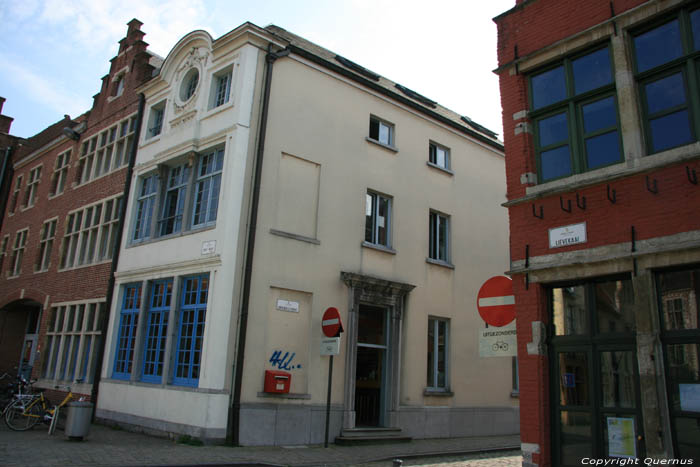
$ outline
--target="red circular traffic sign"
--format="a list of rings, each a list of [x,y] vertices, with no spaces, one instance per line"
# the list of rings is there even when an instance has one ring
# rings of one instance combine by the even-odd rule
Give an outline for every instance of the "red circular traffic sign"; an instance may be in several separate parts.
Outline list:
[[[515,319],[515,304],[512,281],[510,278],[503,276],[494,276],[486,281],[481,287],[477,296],[477,308],[480,315],[485,322],[491,326],[500,327],[507,325]]]
[[[324,334],[328,337],[338,337],[341,332],[343,332],[343,328],[339,312],[335,307],[330,307],[323,313],[322,324],[322,330]]]

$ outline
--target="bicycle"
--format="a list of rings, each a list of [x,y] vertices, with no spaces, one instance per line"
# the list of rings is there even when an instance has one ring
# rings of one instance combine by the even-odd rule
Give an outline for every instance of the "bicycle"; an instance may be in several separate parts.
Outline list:
[[[32,398],[34,395],[32,391],[32,386],[35,380],[27,381],[23,376],[18,374],[15,378],[16,382],[8,384],[8,385],[3,395],[2,402],[2,406],[3,408],[1,414],[3,417],[8,407],[17,399]],[[4,374],[9,376],[7,373]]]
[[[70,386],[62,386],[68,390],[68,392],[64,399],[57,405],[49,409],[49,402],[44,396],[43,391],[30,397],[19,398],[6,408],[4,416],[6,425],[12,430],[17,431],[24,431],[32,428],[41,421],[50,425],[48,431],[49,435],[53,434],[55,430],[59,416],[59,410],[75,398]],[[59,385],[54,387],[59,390]]]

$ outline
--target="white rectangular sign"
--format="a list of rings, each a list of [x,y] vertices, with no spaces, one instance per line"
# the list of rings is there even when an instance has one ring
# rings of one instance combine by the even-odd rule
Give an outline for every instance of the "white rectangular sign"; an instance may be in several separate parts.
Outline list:
[[[700,384],[679,384],[680,401],[681,409],[682,411],[695,412],[700,412]]]
[[[549,248],[558,248],[587,242],[587,235],[586,222],[575,224],[549,229]]]
[[[215,239],[210,241],[206,241],[202,242],[201,253],[201,255],[205,255],[207,254],[214,253],[216,248],[216,243]]]
[[[517,355],[517,341],[515,320],[508,325],[500,327],[490,327],[479,330],[479,357],[502,357],[506,356],[511,357]]]
[[[321,338],[321,353],[320,351],[321,356],[338,355],[340,347],[340,337],[328,338]]]
[[[280,299],[278,299],[276,307],[278,310],[299,313],[299,303],[297,302]]]

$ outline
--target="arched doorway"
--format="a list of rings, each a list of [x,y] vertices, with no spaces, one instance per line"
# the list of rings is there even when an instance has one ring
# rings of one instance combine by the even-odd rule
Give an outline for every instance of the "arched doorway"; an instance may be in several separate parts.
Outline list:
[[[34,367],[37,350],[41,312],[42,308],[40,303],[29,299],[24,299],[12,302],[0,308],[0,374],[6,372],[13,375],[18,372],[29,378]]]

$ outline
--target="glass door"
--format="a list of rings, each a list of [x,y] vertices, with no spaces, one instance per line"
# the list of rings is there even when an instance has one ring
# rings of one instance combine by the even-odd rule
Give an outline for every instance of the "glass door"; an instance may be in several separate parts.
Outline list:
[[[385,420],[385,387],[388,346],[387,309],[379,307],[360,305],[359,310],[357,353],[355,399],[356,426],[362,426],[375,427],[384,426]]]

